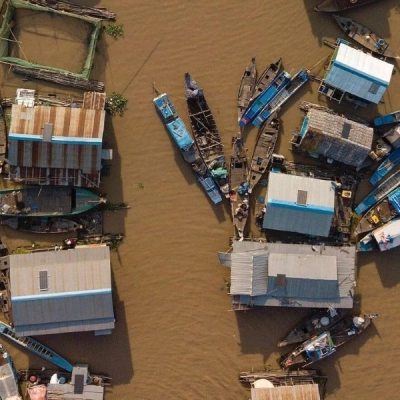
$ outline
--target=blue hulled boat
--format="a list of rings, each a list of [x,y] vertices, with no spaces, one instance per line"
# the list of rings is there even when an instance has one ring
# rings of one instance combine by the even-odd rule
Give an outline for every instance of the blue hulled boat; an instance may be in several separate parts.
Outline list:
[[[384,177],[395,167],[400,163],[400,148],[398,148],[395,150],[387,157],[385,159],[379,166],[370,179],[370,184],[375,185]]]
[[[174,105],[166,93],[163,93],[154,98],[153,101],[158,112],[169,133],[182,155],[185,161],[190,164],[195,175],[200,184],[201,184],[212,201],[216,204],[222,201],[218,188],[200,155],[197,147],[192,137],[188,131],[183,121],[178,114]]]
[[[253,121],[260,111],[270,103],[280,91],[284,89],[291,81],[291,76],[287,71],[282,71],[262,93],[251,103],[249,107],[244,114],[239,122],[239,126],[242,127]]]
[[[373,124],[376,127],[398,123],[400,122],[400,110],[394,112],[378,117],[374,119]]]
[[[310,80],[310,76],[305,70],[301,69],[293,76],[288,85],[283,88],[258,114],[252,123],[254,126],[258,127],[264,122],[276,111],[295,93],[308,81]]]

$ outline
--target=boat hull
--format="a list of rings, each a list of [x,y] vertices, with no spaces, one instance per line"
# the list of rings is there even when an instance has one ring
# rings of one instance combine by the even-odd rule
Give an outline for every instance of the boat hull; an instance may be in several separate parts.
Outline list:
[[[271,84],[274,80],[278,74],[281,68],[282,62],[282,58],[280,58],[275,62],[270,64],[263,72],[256,82],[252,97],[250,102],[252,102]]]
[[[241,118],[246,109],[247,109],[254,92],[257,76],[256,66],[255,62],[255,58],[253,57],[247,66],[243,75],[239,86],[238,95],[238,122]]]
[[[368,4],[373,2],[377,0],[325,0],[313,9],[315,9],[315,11],[324,12],[337,12],[356,7]]]

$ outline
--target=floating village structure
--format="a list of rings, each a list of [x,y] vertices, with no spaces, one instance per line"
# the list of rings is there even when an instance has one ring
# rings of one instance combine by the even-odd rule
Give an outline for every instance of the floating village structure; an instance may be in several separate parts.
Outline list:
[[[86,331],[94,331],[95,335],[110,334],[115,324],[112,296],[110,258],[110,248],[106,245],[81,246],[65,251],[46,251],[28,254],[13,254],[9,255],[11,306],[12,323],[17,337]]]
[[[339,103],[344,99],[352,101],[359,105],[366,105],[371,103],[378,104],[381,100],[391,80],[393,69],[393,65],[385,61],[379,59],[358,49],[353,48],[340,39],[338,45],[333,53],[329,64],[328,69],[320,83],[318,92]]]
[[[300,307],[309,308],[352,308],[355,285],[355,264],[356,250],[355,246],[336,246],[263,242],[249,241],[233,241],[231,252],[219,253],[220,263],[231,268],[231,278],[230,293],[234,310],[248,309],[254,306]]]
[[[8,147],[9,179],[28,184],[77,186],[82,187],[99,187],[102,162],[107,157],[107,151],[103,151],[103,139],[106,95],[103,93],[85,92],[82,107],[63,107],[43,105],[35,105],[34,97],[24,94],[23,90],[19,90],[17,94],[16,103],[12,105],[11,116],[11,123],[8,138]]]
[[[374,129],[365,125],[335,114],[313,108],[307,112],[300,131],[293,134],[291,141],[292,145],[314,157],[324,157],[331,162],[334,160],[355,168],[361,168],[371,151],[373,141]]]
[[[328,237],[331,229],[332,219],[334,215],[335,197],[335,189],[332,185],[332,181],[301,176],[270,172],[268,180],[268,187],[263,224],[263,229],[285,231],[317,236]]]

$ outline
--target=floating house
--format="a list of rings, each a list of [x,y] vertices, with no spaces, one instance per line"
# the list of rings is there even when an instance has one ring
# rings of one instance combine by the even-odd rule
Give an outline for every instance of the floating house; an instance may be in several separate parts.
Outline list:
[[[71,332],[92,331],[97,335],[110,334],[115,324],[112,297],[110,257],[110,251],[107,245],[80,246],[70,250],[43,251],[29,254],[13,254],[9,256],[11,305],[12,322],[16,337],[42,335]]]
[[[300,307],[309,308],[352,308],[355,285],[355,278],[356,250],[355,246],[335,246],[300,244],[290,244],[254,241],[233,241],[231,252],[219,253],[220,263],[231,268],[231,276],[230,293],[234,310],[242,310],[257,306]]]
[[[312,108],[307,112],[300,131],[293,134],[291,144],[315,157],[325,157],[330,161],[334,160],[356,168],[361,168],[371,151],[374,133],[373,128],[338,115],[329,113],[325,111]]]
[[[263,224],[263,229],[293,232],[309,235],[328,237],[329,235],[335,210],[335,189],[332,185],[331,181],[302,176],[270,172],[268,180],[268,188],[265,206],[265,213]]]
[[[393,71],[393,65],[389,63],[348,45],[347,42],[339,40],[338,46],[335,49],[331,58],[328,69],[320,83],[318,92],[339,103],[344,99],[354,102],[357,105],[366,105],[371,103],[378,104],[381,100],[390,82]]]
[[[105,105],[106,97],[105,93],[85,92],[82,107],[72,103],[70,107],[66,107],[46,105],[35,105],[34,96],[28,89],[18,89],[16,101],[11,110],[11,121],[8,139],[8,149],[9,179],[27,184],[76,186],[81,187],[100,187],[100,173],[103,159],[109,159],[113,154],[103,148],[103,138],[105,115]]]

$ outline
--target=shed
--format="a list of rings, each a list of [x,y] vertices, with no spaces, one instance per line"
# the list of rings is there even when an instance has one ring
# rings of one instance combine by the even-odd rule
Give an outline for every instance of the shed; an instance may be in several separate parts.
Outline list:
[[[105,115],[105,93],[85,94],[82,109],[72,105],[68,107],[36,105],[28,108],[24,103],[12,105],[9,135],[8,161],[10,166],[9,173],[9,179],[22,181],[28,184],[81,186],[82,187],[99,187]]]
[[[16,254],[10,255],[10,285],[12,312],[12,317],[16,336],[29,336],[82,331],[93,331],[97,334],[109,334],[114,327],[114,317],[112,297],[110,257],[109,246],[99,245],[94,247],[76,248],[71,250],[45,251],[27,254]]]
[[[294,232],[311,235],[328,237],[334,213],[335,195],[335,191],[330,181],[317,179],[309,177],[278,173],[270,172],[268,182],[268,188],[266,202],[266,210],[263,223],[263,228],[274,230]]]
[[[338,100],[340,102],[343,96],[339,96],[334,92],[339,90],[343,94],[349,94],[368,103],[373,103],[378,104],[381,100],[390,82],[393,71],[393,65],[385,61],[379,59],[359,49],[354,48],[341,41],[333,54],[331,59],[329,68],[324,77],[318,90],[321,93],[325,94],[332,99]]]
[[[250,306],[270,306],[316,308],[352,308],[355,283],[356,246],[312,246],[308,244],[289,244],[252,241],[233,241],[231,253],[219,253],[220,263],[231,268],[231,281],[230,292],[234,309],[245,309]],[[258,291],[253,290],[257,282]]]
[[[323,156],[350,166],[357,168],[361,167],[371,151],[374,133],[373,129],[363,124],[348,119],[342,116],[333,114],[322,110],[311,108],[304,119],[301,129],[297,137],[296,143],[291,142],[300,149],[309,153],[312,155]]]

